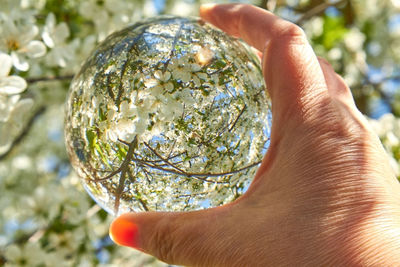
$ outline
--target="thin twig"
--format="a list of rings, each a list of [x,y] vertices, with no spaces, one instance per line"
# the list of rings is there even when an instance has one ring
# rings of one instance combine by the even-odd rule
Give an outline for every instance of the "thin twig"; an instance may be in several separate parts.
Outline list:
[[[171,51],[170,54],[163,67],[162,73],[165,73],[171,60],[175,53],[175,47],[181,34],[184,25],[182,22],[174,38]]]
[[[27,83],[31,83],[51,81],[59,81],[70,80],[75,76],[72,74],[69,75],[57,76],[38,77],[27,78],[25,79]]]
[[[157,152],[150,146],[145,142],[144,141],[144,145],[153,153],[164,162],[173,168],[182,173],[184,173],[184,171],[178,167],[177,168],[174,164],[170,163],[167,159],[165,159]]]
[[[257,161],[259,162],[256,162],[246,166],[239,169],[227,172],[217,173],[187,173],[185,174],[189,177],[194,177],[194,176],[198,178],[199,177],[218,177],[223,176],[230,175],[241,172],[248,169],[258,165],[262,162],[261,161]]]
[[[219,129],[217,134],[213,137],[212,137],[207,140],[203,142],[201,142],[202,145],[206,145],[215,140],[219,137],[226,131],[229,130],[227,131],[231,132],[244,112],[247,106],[245,105],[240,112],[233,123],[227,123],[229,124]]]
[[[33,115],[26,124],[24,128],[18,136],[13,140],[11,145],[9,149],[7,151],[0,155],[0,160],[1,160],[5,159],[20,142],[26,137],[33,126],[35,121],[39,117],[46,111],[46,107],[45,106],[41,106],[35,111]]]
[[[160,167],[159,165],[152,165],[145,161],[143,161],[132,159],[132,161],[140,165],[143,165],[148,167],[152,169],[158,170],[166,173],[170,173],[175,174],[181,176],[187,177],[191,177],[197,179],[207,182],[212,183],[225,184],[228,182],[221,182],[205,179],[207,178],[200,177],[195,174],[193,174],[191,175],[185,172],[180,172],[176,170],[167,168]]]
[[[208,77],[209,76],[216,74],[217,74],[226,70],[233,65],[230,63],[229,63],[222,68],[216,70],[210,73],[208,73]]]
[[[328,8],[330,7],[334,7],[338,6],[347,2],[349,0],[338,0],[340,1],[326,2],[316,6],[305,13],[295,22],[296,24],[301,25],[306,21],[312,17],[317,15],[323,12]]]
[[[112,177],[118,173],[124,171],[128,166],[129,162],[130,162],[135,149],[137,145],[137,138],[135,135],[135,139],[132,142],[128,144],[128,151],[126,156],[124,160],[120,166],[116,170],[111,172],[110,174],[106,176],[101,178],[91,179],[91,181],[98,182],[104,181]],[[122,142],[121,140],[118,141]],[[122,143],[126,144],[125,142]]]
[[[145,202],[140,198],[134,198],[139,201],[139,202],[142,206],[145,211],[149,211],[149,209]]]
[[[192,173],[186,172],[178,168],[180,170],[176,170],[177,167],[170,163],[174,169],[165,168],[161,167],[158,165],[153,165],[145,161],[138,160],[134,159],[131,160],[134,162],[140,164],[142,164],[153,169],[156,169],[165,172],[180,175],[180,176],[191,177],[204,181],[212,183],[227,183],[225,182],[220,182],[206,179],[206,177],[218,177],[230,175],[241,172],[258,165],[262,162],[260,161],[259,161],[241,168],[239,169],[227,172],[217,173]]]
[[[142,206],[145,211],[149,211],[149,209],[147,205],[144,200],[139,197],[135,197],[134,195],[134,197]],[[128,172],[128,175],[131,181],[131,183],[135,183],[135,177],[132,176],[132,173]],[[135,190],[136,195],[139,195],[139,193],[136,187]]]
[[[363,91],[361,89],[366,86],[372,86],[377,93],[379,94],[383,101],[387,104],[389,108],[391,113],[395,113],[397,111],[394,109],[393,102],[394,104],[393,98],[394,100],[393,96],[385,92],[382,87],[383,84],[388,81],[396,81],[396,82],[400,81],[400,75],[390,75],[392,76],[387,76],[382,78],[377,81],[371,81],[368,77],[364,77],[364,81],[359,84],[352,86],[351,90],[359,90]]]
[[[247,106],[245,104],[242,109],[232,125],[230,126],[228,131],[231,132],[231,131],[235,126],[240,118],[244,112]]]
[[[117,189],[116,188],[114,207],[114,214],[118,214],[120,203],[121,196],[123,192],[124,187],[126,178],[126,174],[130,172],[126,171],[130,168],[128,167],[121,169],[121,171],[120,176]]]

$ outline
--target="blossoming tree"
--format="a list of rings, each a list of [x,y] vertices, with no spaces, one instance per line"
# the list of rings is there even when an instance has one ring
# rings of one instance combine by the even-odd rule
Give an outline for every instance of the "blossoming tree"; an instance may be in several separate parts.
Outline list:
[[[87,196],[77,176],[71,168],[64,143],[63,128],[64,105],[71,80],[95,46],[110,34],[131,24],[143,17],[150,17],[157,14],[196,15],[201,0],[192,1],[174,0],[167,1],[123,0],[2,0],[0,7],[0,205],[2,212],[0,219],[0,265],[13,266],[163,266],[164,264],[150,257],[128,249],[115,246],[108,237],[108,226],[112,218]],[[358,107],[365,115],[377,119],[370,119],[391,158],[393,167],[399,175],[400,145],[400,107],[399,103],[400,57],[400,0],[342,0],[334,1],[312,0],[265,0],[250,2],[295,22],[303,27],[318,55],[327,58],[351,87]],[[192,78],[178,67],[184,64],[177,62],[176,67],[167,72],[155,71],[145,84],[154,91],[171,89],[170,78],[178,75],[183,82],[191,79],[200,84],[205,78],[199,72],[199,64],[192,64]],[[118,142],[118,137],[130,135],[121,123],[117,132],[109,132],[109,137]],[[134,112],[129,102],[121,102],[119,107],[126,110],[127,114]],[[181,116],[173,110],[164,110],[166,114]],[[114,116],[111,108],[106,108],[107,116]],[[150,148],[146,148],[149,154],[156,155]],[[120,143],[125,150],[130,146]],[[236,115],[241,113],[240,107]]]

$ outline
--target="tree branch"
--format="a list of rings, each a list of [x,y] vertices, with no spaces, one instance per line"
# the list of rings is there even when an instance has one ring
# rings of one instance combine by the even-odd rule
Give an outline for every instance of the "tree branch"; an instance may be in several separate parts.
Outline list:
[[[341,5],[347,3],[348,0],[339,0],[337,1],[329,2],[325,2],[319,5],[318,5],[304,13],[297,21],[295,21],[296,24],[301,25],[303,24],[309,19],[324,12],[327,8],[332,7],[336,7]]]
[[[184,173],[184,171],[178,167],[171,163],[166,159],[164,158],[159,154],[145,142],[144,141],[144,145],[153,153],[161,160],[171,167],[175,169],[181,173]]]
[[[72,74],[69,75],[57,76],[38,77],[36,77],[26,78],[27,83],[35,83],[45,81],[56,81],[71,80],[75,76]]]
[[[203,181],[214,183],[225,183],[223,182],[218,182],[206,179],[209,177],[219,177],[223,176],[230,175],[244,171],[255,166],[256,166],[262,162],[260,161],[259,161],[241,168],[236,170],[226,172],[218,173],[190,173],[183,170],[179,168],[165,159],[155,151],[146,143],[144,144],[159,158],[173,168],[174,169],[165,168],[158,165],[149,164],[148,162],[140,160],[134,159],[131,160],[137,163],[140,163],[149,167],[155,169],[169,173],[177,174],[178,175],[187,177],[191,177],[202,180]]]
[[[4,153],[0,155],[0,160],[2,160],[6,158],[12,151],[28,134],[34,124],[35,120],[45,112],[46,108],[45,106],[41,106],[35,111],[33,115],[26,124],[25,126],[19,135],[13,140],[11,145],[9,149]]]
[[[396,114],[394,115],[398,115],[398,114],[393,105],[394,101],[393,96],[388,94],[383,90],[382,86],[385,82],[393,80],[394,81],[399,82],[400,80],[400,74],[396,74],[398,75],[393,75],[384,77],[380,79],[378,80],[380,81],[371,81],[368,76],[365,76],[363,82],[360,83],[356,85],[351,88],[353,90],[359,90],[363,94],[362,88],[366,86],[371,86],[374,88],[375,92],[377,92],[383,101],[387,104],[390,109],[390,112]],[[361,111],[368,113],[368,109],[364,110]]]
[[[99,182],[104,181],[109,179],[120,172],[122,172],[126,171],[127,168],[129,163],[131,160],[133,155],[138,143],[137,142],[137,137],[136,135],[134,139],[131,143],[127,143],[120,140],[119,141],[123,143],[128,145],[128,151],[126,156],[124,160],[118,168],[114,171],[113,171],[108,175],[104,177],[96,179],[90,179],[95,182]]]
[[[235,120],[233,124],[230,126],[228,131],[231,132],[232,130],[236,125],[238,121],[244,112],[247,106],[245,104]]]

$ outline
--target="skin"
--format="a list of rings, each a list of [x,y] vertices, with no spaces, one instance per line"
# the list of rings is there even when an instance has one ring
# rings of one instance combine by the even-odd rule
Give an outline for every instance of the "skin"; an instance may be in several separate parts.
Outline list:
[[[228,4],[224,5],[208,5],[201,8],[202,18],[234,36],[240,37],[260,51],[265,79],[272,102],[273,121],[270,147],[249,190],[240,198],[231,204],[206,210],[182,213],[157,213],[125,214],[116,219],[111,226],[111,235],[116,243],[133,247],[157,257],[167,263],[191,266],[400,266],[400,186],[391,169],[385,152],[379,140],[355,105],[350,91],[341,77],[337,75],[327,61],[318,58],[314,53],[303,32],[299,27],[264,10],[248,5]]]

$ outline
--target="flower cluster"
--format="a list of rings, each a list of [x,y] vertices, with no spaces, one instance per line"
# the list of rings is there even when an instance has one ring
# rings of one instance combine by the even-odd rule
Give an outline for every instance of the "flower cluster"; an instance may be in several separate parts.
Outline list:
[[[35,23],[34,15],[30,12],[15,12],[5,13],[0,10],[0,111],[0,134],[7,138],[2,138],[0,142],[0,152],[1,154],[7,151],[11,145],[14,136],[18,134],[21,130],[23,121],[21,115],[30,110],[33,101],[28,98],[21,98],[21,93],[25,91],[27,87],[27,83],[19,73],[28,71],[30,66],[28,60],[41,57],[47,52],[45,46],[41,41],[37,40],[39,30]]]
[[[0,134],[7,138],[0,138],[0,155],[7,153],[15,140],[22,134],[24,126],[29,122],[29,113],[35,113],[34,96],[38,93],[29,89],[27,93],[28,86],[35,87],[35,83],[28,85],[30,79],[34,83],[44,77],[50,80],[69,78],[78,70],[80,65],[94,47],[97,42],[103,39],[112,32],[138,19],[149,7],[145,8],[143,3],[124,3],[112,0],[104,1],[71,1],[67,6],[61,7],[57,6],[56,1],[3,0],[0,10]],[[60,87],[60,83],[54,85]],[[87,23],[87,27],[82,26]]]
[[[185,210],[198,209],[227,203],[240,196],[247,187],[269,144],[269,110],[264,83],[258,59],[242,43],[207,25],[200,24],[198,20],[175,17],[164,17],[145,21],[117,32],[110,36],[94,51],[72,83],[66,111],[66,143],[73,165],[81,176],[88,191],[104,208],[115,214],[127,211],[156,210]]]

